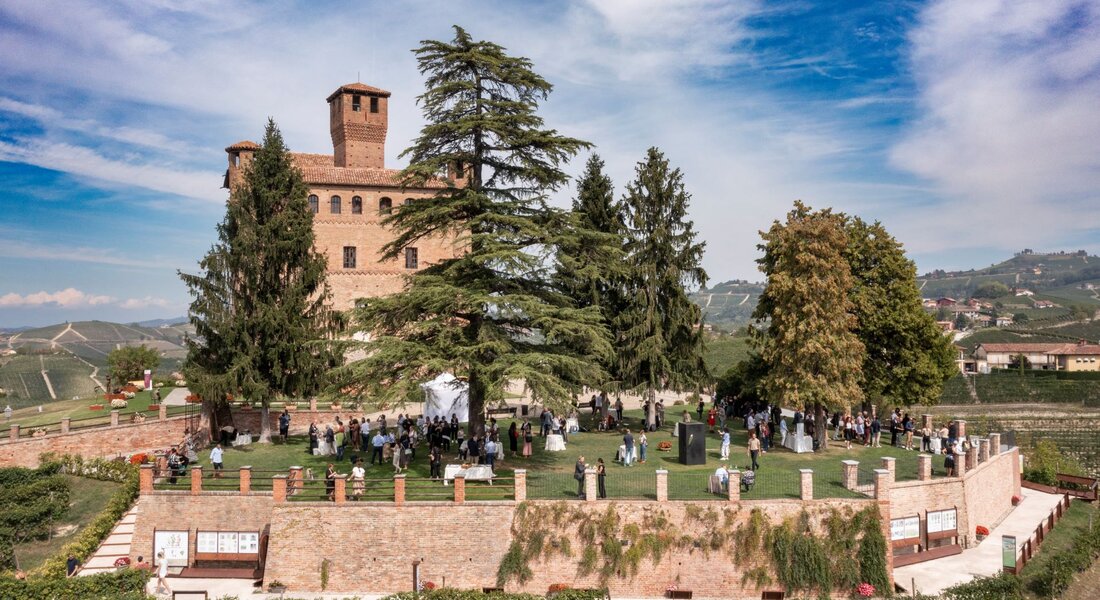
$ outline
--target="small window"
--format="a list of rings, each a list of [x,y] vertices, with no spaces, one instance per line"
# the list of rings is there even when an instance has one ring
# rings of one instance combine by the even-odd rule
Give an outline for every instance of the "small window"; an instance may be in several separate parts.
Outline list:
[[[455,179],[464,179],[464,173],[463,164],[460,160],[456,165],[455,174]]]
[[[358,95],[353,95],[353,101],[352,108],[353,112],[361,112],[361,97]]]
[[[379,101],[378,97],[371,96],[370,99],[370,113],[379,113]]]
[[[311,213],[315,214],[319,213],[319,200],[318,196],[314,195],[310,195],[308,198]]]
[[[330,210],[331,214],[341,214],[341,198],[338,196],[332,196],[330,200]]]
[[[418,269],[418,250],[414,247],[405,248],[405,269]]]
[[[379,200],[379,213],[385,215],[391,214],[392,208],[392,201],[389,197],[384,197]]]
[[[346,269],[352,269],[356,268],[356,247],[352,246],[343,247],[343,267]]]
[[[239,167],[241,162],[240,158],[240,154],[236,152],[235,151],[232,155],[232,163],[235,167]]]
[[[358,196],[352,197],[352,214],[362,214],[362,198]]]
[[[407,206],[413,204],[414,200],[413,198],[406,198],[403,203],[403,204]]]

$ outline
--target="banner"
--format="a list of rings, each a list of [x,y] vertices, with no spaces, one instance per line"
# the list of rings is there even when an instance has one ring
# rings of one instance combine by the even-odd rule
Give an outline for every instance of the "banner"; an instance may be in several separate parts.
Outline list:
[[[1014,536],[1002,535],[1002,565],[1005,570],[1010,570],[1015,573],[1017,564],[1016,537]]]
[[[144,387],[145,391],[150,391],[153,389],[152,378],[152,371],[147,368],[144,372]]]

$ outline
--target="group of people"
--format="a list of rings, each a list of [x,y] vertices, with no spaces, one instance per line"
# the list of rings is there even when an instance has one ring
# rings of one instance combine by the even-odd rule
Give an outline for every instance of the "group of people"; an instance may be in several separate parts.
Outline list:
[[[607,396],[605,391],[591,396],[588,404],[591,411],[593,429],[600,431],[615,431],[621,429],[624,425],[624,405],[620,396],[613,401]],[[642,428],[651,431],[656,431],[662,427],[665,417],[665,407],[661,400],[657,399],[654,404],[654,422],[652,426],[644,424]],[[649,412],[649,401],[644,404],[645,414]]]

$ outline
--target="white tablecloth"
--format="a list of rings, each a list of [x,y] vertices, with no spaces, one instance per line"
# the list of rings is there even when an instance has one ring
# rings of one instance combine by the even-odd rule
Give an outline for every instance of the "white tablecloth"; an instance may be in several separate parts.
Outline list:
[[[942,451],[942,447],[943,439],[936,437],[938,438],[930,438],[930,444],[931,450],[933,454],[940,454]]]
[[[579,420],[576,418],[566,418],[566,428],[568,433],[573,433],[579,431]]]
[[[334,455],[335,453],[334,445],[324,441],[319,441],[318,447],[313,450],[314,455]]]
[[[462,465],[454,464],[447,464],[444,469],[444,481],[445,485],[457,475],[462,474],[467,481],[489,481],[491,485],[494,475],[491,469],[488,465],[473,465],[463,470]]]
[[[232,446],[241,446],[251,444],[253,441],[252,436],[249,432],[245,434],[238,434],[233,442]]]
[[[787,437],[783,444],[783,446],[797,453],[804,453],[813,452],[813,439],[809,436],[788,433]]]
[[[545,446],[545,450],[550,452],[565,451],[566,449],[566,445],[563,437],[558,434],[551,434],[546,437]]]

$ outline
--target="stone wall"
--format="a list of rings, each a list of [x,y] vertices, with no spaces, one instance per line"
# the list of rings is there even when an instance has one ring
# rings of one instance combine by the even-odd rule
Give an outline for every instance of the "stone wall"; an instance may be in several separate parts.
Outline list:
[[[38,455],[47,452],[63,454],[75,454],[87,457],[112,457],[138,452],[165,448],[180,442],[189,423],[187,417],[181,416],[158,420],[151,419],[141,423],[130,423],[85,429],[35,438],[25,434],[17,440],[0,440],[0,466],[7,467],[13,466],[34,467],[39,464]]]
[[[160,491],[140,496],[136,506],[136,517],[131,547],[131,559],[135,560],[140,555],[149,559],[153,554],[154,530],[186,530],[190,532],[189,541],[190,546],[188,555],[192,560],[195,555],[195,531],[200,530],[261,531],[261,536],[267,533],[271,521],[273,501],[271,494],[256,493],[246,496],[230,492],[207,492],[194,496],[182,491]],[[314,542],[309,540],[307,546]]]

